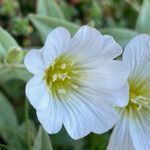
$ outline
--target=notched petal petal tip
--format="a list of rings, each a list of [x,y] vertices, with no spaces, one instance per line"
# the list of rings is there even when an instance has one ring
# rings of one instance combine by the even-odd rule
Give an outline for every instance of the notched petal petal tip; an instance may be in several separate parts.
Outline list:
[[[103,45],[101,49],[102,49],[100,53],[101,55],[102,56],[108,59],[113,59],[121,55],[123,50],[122,49],[120,45],[116,42],[112,36],[108,35],[105,35],[103,36],[104,40]]]
[[[43,126],[44,129],[50,134],[54,134],[59,132],[62,127],[62,120],[61,116],[59,112],[60,112],[60,109],[59,111],[56,109],[57,105],[56,107],[56,103],[52,102],[53,101],[52,99],[51,104],[47,109],[43,110],[37,110],[36,113],[39,121]]]
[[[103,37],[99,31],[91,27],[87,26],[83,26],[81,27],[80,27],[76,34],[75,34],[71,40],[70,47],[69,45],[68,52],[71,53],[73,54],[71,55],[75,55],[81,59],[82,61],[94,58],[95,57],[97,57],[100,52],[103,42]]]
[[[70,43],[71,38],[70,35],[69,31],[66,29],[62,27],[58,27],[56,28],[48,34],[48,35],[43,48],[44,50],[44,57],[45,63],[47,67],[52,64],[55,59],[62,54],[66,52]]]

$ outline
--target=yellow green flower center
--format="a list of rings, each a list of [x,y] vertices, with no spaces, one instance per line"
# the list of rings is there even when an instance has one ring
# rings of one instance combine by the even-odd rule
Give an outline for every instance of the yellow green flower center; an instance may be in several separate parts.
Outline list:
[[[78,66],[78,64],[73,57],[65,57],[63,54],[62,56],[58,57],[50,67],[46,70],[45,69],[45,74],[44,78],[46,82],[47,87],[48,87],[51,92],[53,96],[55,96],[60,99],[60,96],[66,96],[72,91],[74,91],[79,90],[82,81],[82,77],[84,77],[83,68]]]
[[[133,110],[140,110],[144,108],[148,108],[149,106],[149,102],[148,98],[150,95],[150,88],[147,83],[148,83],[147,79],[135,78],[135,76],[133,80],[133,78],[129,79],[128,84],[129,82],[129,102],[127,106],[126,105],[126,110],[129,111],[130,109]]]

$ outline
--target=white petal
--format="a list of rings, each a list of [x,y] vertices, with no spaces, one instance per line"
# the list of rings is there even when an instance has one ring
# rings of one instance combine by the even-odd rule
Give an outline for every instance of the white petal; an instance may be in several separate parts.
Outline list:
[[[119,122],[116,125],[110,138],[109,144],[108,145],[107,150],[135,150],[130,136],[129,118],[123,113],[120,118]]]
[[[101,66],[100,73],[99,75],[101,80],[99,81],[101,85],[102,90],[104,88],[108,89],[113,90],[117,89],[121,87],[126,83],[128,78],[129,72],[130,71],[128,65],[122,61],[114,61],[106,63],[105,63]]]
[[[90,112],[92,112],[94,119],[94,124],[92,128],[92,132],[101,134],[102,133],[106,132],[114,126],[118,120],[118,116],[114,110],[114,105],[111,104],[107,95],[107,94],[99,92],[98,93],[95,91],[88,91],[88,89],[84,90],[83,88],[82,93],[82,94],[84,98],[84,102],[88,108]]]
[[[72,97],[68,100],[63,100],[64,112],[67,112],[65,113],[64,114],[64,125],[69,135],[74,139],[78,139],[82,138],[90,133],[93,125],[94,121],[93,115],[92,115],[90,110],[87,107],[80,97]]]
[[[150,140],[149,142],[150,136],[150,111],[146,111],[146,110],[146,108],[142,108],[144,109],[145,109],[145,110],[137,111],[138,112],[133,112],[131,115],[130,124],[129,122],[130,126],[130,135],[132,139],[133,143],[134,146],[136,150],[141,150],[141,149],[145,150],[149,150],[150,148]],[[142,111],[144,112],[141,112]]]
[[[91,106],[93,109],[94,114],[93,114],[95,118],[95,123],[93,127],[92,132],[96,133],[101,134],[108,131],[109,130],[116,124],[118,120],[118,116],[114,110],[113,106],[110,106],[109,103],[108,104],[106,97],[105,99],[99,100],[100,101],[104,100],[103,101],[103,103],[101,102],[96,101],[98,102],[95,101],[97,100],[93,100]]]
[[[63,114],[60,103],[56,100],[52,98],[51,99],[50,103],[47,109],[45,110],[37,110],[37,115],[38,119],[44,128],[49,134],[53,134],[59,132],[62,126],[62,117],[61,115]]]
[[[116,105],[114,106],[124,107],[128,104],[129,100],[129,86],[127,82],[124,86],[119,89],[115,91],[111,91],[107,92],[111,95],[111,99],[114,101],[112,103]]]
[[[122,49],[119,45],[119,44],[116,43],[112,36],[105,35],[103,36],[104,40],[103,45],[101,49],[100,55],[103,56],[104,56],[108,59],[109,58],[113,59],[120,55],[121,55],[122,51]]]
[[[112,149],[118,150],[122,149],[123,150],[149,150],[150,148],[150,141],[149,143],[150,135],[150,126],[149,128],[150,120],[150,115],[149,111],[146,111],[145,108],[142,110],[136,110],[132,111],[130,108],[130,112],[123,112],[121,116],[119,121],[114,129],[113,133],[112,133],[108,147],[108,150],[114,150]]]
[[[44,69],[44,67],[43,54],[42,49],[40,50],[33,49],[29,51],[26,55],[24,61],[24,63],[29,72],[31,72],[33,74],[38,74],[43,73]]]
[[[26,95],[32,105],[35,109],[39,109],[42,110],[47,108],[50,100],[50,98],[48,90],[46,88],[45,84],[43,80],[43,77],[38,75],[34,75],[28,82],[26,86]]]
[[[46,40],[44,47],[44,59],[47,67],[60,55],[64,53],[67,49],[70,42],[70,33],[66,29],[62,27],[59,27],[50,32]]]
[[[87,79],[84,81],[86,82],[85,84],[89,87],[101,90],[116,90],[120,88],[125,84],[126,84],[128,78],[129,72],[130,71],[127,64],[122,61],[118,61],[112,60],[114,61],[109,61],[101,62],[101,65],[96,67],[98,68],[94,70],[94,69],[87,71]],[[94,67],[94,64],[93,65]]]
[[[73,139],[78,139],[83,137],[90,133],[91,131],[97,133],[103,133],[107,131],[112,128],[117,121],[118,119],[118,114],[117,116],[112,106],[109,105],[109,102],[107,102],[107,99],[97,99],[98,97],[95,92],[95,95],[90,95],[93,93],[87,92],[89,93],[81,91],[83,93],[77,94],[79,93],[76,93],[74,99],[73,97],[69,100],[71,101],[64,101],[64,105],[66,108],[66,113],[64,125],[66,129],[70,135]]]
[[[123,60],[127,62],[130,66],[131,67],[131,71],[130,73],[134,78],[137,75],[145,78],[150,76],[150,68],[149,70],[150,62],[150,35],[144,34],[142,34],[137,36],[130,41],[125,49],[124,53],[123,54]]]
[[[98,56],[99,52],[100,53],[102,45],[103,45],[103,37],[98,30],[95,29],[87,26],[84,26],[80,27],[78,31],[71,40],[71,41],[70,45],[68,49],[72,56],[77,56],[78,59],[83,60],[92,59],[92,57]]]

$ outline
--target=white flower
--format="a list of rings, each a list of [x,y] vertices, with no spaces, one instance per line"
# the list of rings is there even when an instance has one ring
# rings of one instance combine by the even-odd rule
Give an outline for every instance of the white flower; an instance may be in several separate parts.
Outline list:
[[[122,108],[118,108],[119,116],[120,114],[120,119],[118,123],[116,125],[111,136],[110,141],[108,146],[108,150],[150,150],[150,35],[142,34],[136,37],[130,41],[125,50],[123,54],[123,61],[127,62],[130,66],[130,74],[128,79],[129,91],[129,97],[127,102],[128,104],[127,106]],[[119,96],[115,98],[119,99]]]
[[[56,133],[61,129],[62,125],[64,126],[71,137],[77,139],[84,137],[92,131],[98,133],[102,133],[108,130],[116,123],[117,117],[113,109],[110,105],[111,101],[111,95],[107,96],[105,91],[118,89],[126,82],[128,74],[126,70],[121,66],[126,65],[121,61],[113,61],[114,58],[121,54],[121,49],[111,36],[102,36],[96,29],[86,26],[82,26],[71,40],[70,35],[66,28],[59,27],[53,30],[47,37],[44,47],[39,50],[30,50],[26,56],[24,63],[28,70],[34,75],[26,85],[26,94],[30,102],[36,110],[38,118],[41,123],[47,132],[51,134]],[[115,102],[113,102],[114,106]]]

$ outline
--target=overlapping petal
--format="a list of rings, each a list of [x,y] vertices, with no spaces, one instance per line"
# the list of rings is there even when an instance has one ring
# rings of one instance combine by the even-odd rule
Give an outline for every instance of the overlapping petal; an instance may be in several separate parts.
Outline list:
[[[150,68],[149,70],[150,62],[150,35],[146,34],[141,34],[137,36],[130,41],[125,49],[124,53],[123,54],[123,60],[125,61],[129,64],[131,69],[130,76],[135,77],[136,77],[136,75],[140,76],[145,78],[150,76]]]
[[[76,95],[72,95],[68,101],[63,100],[64,111],[65,113],[63,119],[64,117],[64,125],[68,133],[73,139],[77,139],[82,138],[87,135],[91,132],[91,127],[93,126],[94,120],[93,116],[90,110],[86,105],[84,102],[82,97]]]
[[[45,65],[44,67],[43,53],[42,49],[40,50],[33,49],[29,51],[25,57],[24,62],[25,65],[29,72],[31,72],[33,74],[43,74],[44,70]]]
[[[150,62],[150,36],[146,34],[141,34],[132,39],[127,46],[123,54],[123,61],[124,61],[129,64],[130,68],[130,73],[128,81],[129,83],[129,102],[127,107],[125,108],[119,108],[119,112],[120,118],[119,122],[116,125],[111,136],[109,144],[107,149],[110,150],[114,150],[112,149],[118,150],[122,149],[123,150],[129,149],[130,150],[149,150],[150,148],[150,144],[149,140],[150,136],[150,105],[149,107],[150,99],[150,68],[149,70]],[[118,96],[114,97],[118,98],[119,94]]]
[[[150,130],[149,126],[150,122],[150,117],[149,113],[145,112],[143,115],[141,112],[135,112],[131,110],[130,109],[130,114],[127,114],[127,112],[122,112],[120,115],[120,119],[119,121],[115,127],[111,136],[109,144],[107,150],[114,150],[112,149],[118,150],[122,149],[123,150],[127,150],[125,149],[132,150],[149,150],[150,146],[149,140],[150,136]]]
[[[43,48],[44,50],[43,54],[44,56],[44,60],[47,67],[51,65],[56,58],[60,55],[66,52],[70,43],[71,38],[70,37],[70,33],[66,29],[62,27],[59,27],[50,32],[46,40],[45,44]]]
[[[130,121],[130,117],[129,119],[127,115],[126,117],[126,115],[124,112],[120,114],[120,119],[116,126],[115,127],[111,136],[110,139],[107,149],[108,150],[134,150],[134,148],[132,140],[130,134],[130,124],[129,124],[131,120]]]
[[[117,57],[120,55],[121,55],[122,51],[122,49],[119,45],[113,38],[113,37],[108,35],[104,35],[103,37],[104,41],[101,49],[100,55],[106,58],[107,60],[116,58]]]
[[[127,106],[127,105],[129,101],[129,86],[127,82],[125,85],[124,85],[119,89],[114,91],[109,91],[108,94],[109,96],[109,92],[112,92],[110,94],[111,100],[109,101],[114,101],[111,103],[116,105],[114,106],[123,107]]]
[[[51,99],[50,100],[50,95],[47,89],[46,88],[45,84],[43,80],[43,76],[39,75],[34,75],[28,82],[26,86],[26,90],[25,92],[27,97],[34,108],[37,109],[43,110],[46,109],[49,105],[49,103]]]
[[[95,58],[99,54],[103,44],[103,37],[98,30],[95,29],[87,26],[84,26],[80,27],[76,34],[74,36],[71,40],[71,42],[68,48],[68,51],[69,55],[72,55],[77,57],[81,62],[85,61],[89,60],[87,61],[93,60],[93,56]]]
[[[128,66],[125,62],[121,61],[117,61],[113,60],[111,61],[101,61],[95,65],[93,64],[93,68],[88,72],[87,76],[88,80],[86,80],[86,85],[88,85],[88,87],[92,87],[96,89],[105,90],[116,90],[120,88],[126,84],[129,73],[129,71],[130,71]],[[101,64],[99,67],[98,64]],[[98,81],[100,82],[97,82]]]
[[[62,112],[61,105],[59,102],[59,101],[54,100],[51,96],[50,100],[51,99],[49,104],[47,108],[43,110],[38,110],[36,111],[38,119],[43,126],[46,131],[50,134],[53,134],[59,132],[59,131],[62,127],[62,114],[65,112]]]

